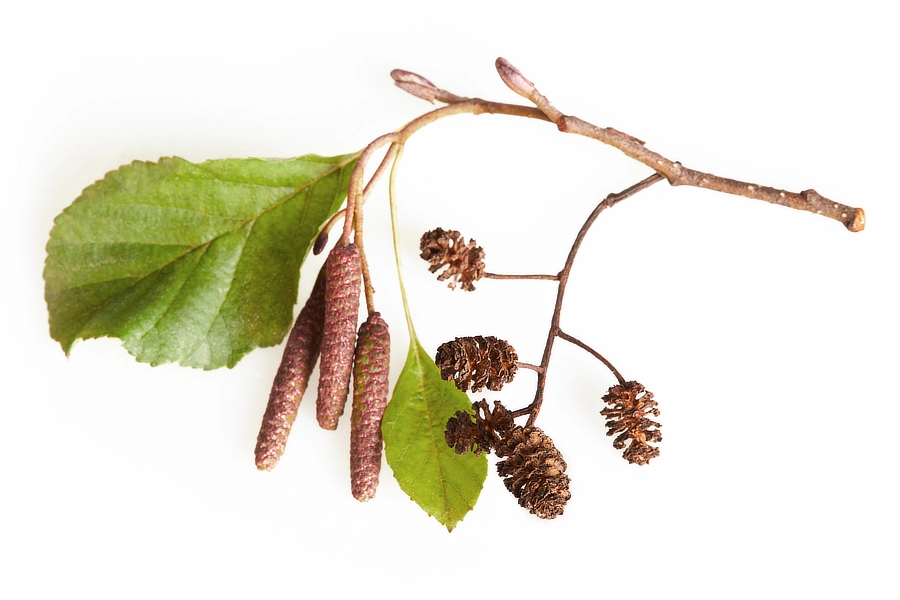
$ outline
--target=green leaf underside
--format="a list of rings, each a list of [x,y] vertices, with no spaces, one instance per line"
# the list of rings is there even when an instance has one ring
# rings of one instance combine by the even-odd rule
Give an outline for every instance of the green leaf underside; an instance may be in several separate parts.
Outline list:
[[[44,275],[51,334],[67,354],[76,340],[109,336],[121,339],[125,348],[140,361],[155,365],[170,362],[207,369],[233,366],[252,349],[279,344],[292,323],[298,288],[300,268],[322,224],[341,207],[357,154],[329,158],[310,155],[284,160],[240,159],[214,160],[196,164],[177,157],[160,159],[159,163],[135,162],[117,169],[89,187],[56,220],[48,244]]]
[[[471,453],[459,456],[446,443],[444,433],[447,420],[459,410],[471,411],[471,400],[451,383],[441,379],[440,371],[413,334],[407,360],[394,389],[392,397],[383,416],[382,426],[386,458],[401,488],[424,510],[452,531],[455,526],[474,506],[480,494],[487,472],[487,455],[476,456]]]

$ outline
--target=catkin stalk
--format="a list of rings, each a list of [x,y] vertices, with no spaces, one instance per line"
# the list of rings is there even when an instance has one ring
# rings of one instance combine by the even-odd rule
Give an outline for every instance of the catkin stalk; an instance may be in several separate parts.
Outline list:
[[[381,419],[387,403],[389,387],[390,339],[388,326],[379,313],[375,312],[360,326],[356,348],[353,372],[354,392],[351,417],[350,459],[352,495],[359,501],[367,501],[374,497],[378,483],[382,457]]]
[[[257,469],[269,471],[274,468],[282,455],[303,394],[307,387],[310,375],[319,356],[323,337],[325,306],[325,272],[324,267],[319,273],[309,298],[301,310],[289,335],[280,365],[275,377],[258,437],[255,453]]]
[[[322,428],[332,430],[337,429],[338,419],[343,413],[348,393],[355,346],[360,296],[361,268],[359,248],[353,243],[334,247],[326,260],[324,328],[317,399],[317,421]]]

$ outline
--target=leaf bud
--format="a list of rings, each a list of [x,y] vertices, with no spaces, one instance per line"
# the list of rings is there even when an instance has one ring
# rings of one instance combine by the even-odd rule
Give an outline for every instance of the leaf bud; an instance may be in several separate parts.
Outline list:
[[[495,60],[495,66],[503,82],[514,92],[530,100],[535,90],[534,84],[523,75],[520,71],[504,58],[500,57]]]
[[[395,69],[390,73],[396,85],[408,93],[432,103],[435,101],[438,88],[431,82],[425,78],[417,74],[399,69]]]
[[[313,248],[313,255],[319,255],[324,250],[328,242],[329,235],[327,231],[322,231],[317,237],[314,243]]]

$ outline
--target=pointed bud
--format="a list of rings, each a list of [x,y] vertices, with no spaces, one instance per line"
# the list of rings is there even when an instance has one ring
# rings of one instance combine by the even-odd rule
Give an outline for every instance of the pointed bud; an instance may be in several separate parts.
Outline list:
[[[322,231],[317,237],[314,243],[313,250],[313,255],[319,255],[325,248],[328,242],[328,231]]]
[[[333,430],[337,428],[338,420],[343,413],[348,393],[355,345],[360,295],[361,269],[359,248],[354,244],[334,247],[326,260],[324,326],[317,403],[317,419],[321,428]]]
[[[388,400],[390,355],[390,337],[388,327],[378,312],[371,314],[359,328],[353,372],[354,393],[351,417],[350,457],[351,473],[351,492],[358,501],[367,501],[374,497],[378,483],[382,457],[381,420]]]
[[[272,387],[256,445],[255,454],[257,469],[270,470],[275,467],[283,452],[303,394],[307,387],[310,375],[319,356],[323,334],[325,298],[324,267],[319,274],[310,296],[298,316],[288,338],[281,362]]]
[[[508,87],[516,93],[530,100],[535,90],[535,85],[529,80],[516,68],[508,61],[504,58],[500,57],[495,60],[496,68],[501,78]]]
[[[395,69],[390,73],[396,85],[408,93],[432,103],[435,101],[435,95],[438,89],[434,84],[425,78],[417,74],[399,69]]]

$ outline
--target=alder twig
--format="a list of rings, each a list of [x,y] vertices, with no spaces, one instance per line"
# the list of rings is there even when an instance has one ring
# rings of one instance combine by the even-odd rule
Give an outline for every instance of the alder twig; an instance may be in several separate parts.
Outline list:
[[[553,122],[560,131],[584,136],[617,148],[623,153],[662,174],[672,186],[684,185],[703,188],[763,201],[813,213],[839,221],[851,232],[863,231],[865,224],[864,210],[832,201],[812,189],[796,192],[744,182],[690,169],[647,148],[642,140],[611,127],[599,127],[577,117],[565,115],[553,106],[545,96],[507,60],[501,57],[495,63],[500,76],[510,89],[534,103],[536,108],[529,112],[526,107],[492,102],[459,96],[441,89],[420,75],[395,69],[392,74],[396,84],[407,92],[431,102],[438,101],[448,103],[447,108],[460,106],[459,112],[509,114]],[[408,127],[425,119],[429,122],[451,113],[437,114],[441,109],[437,109],[410,123]]]
[[[559,275],[539,274],[522,275],[504,274],[499,274],[484,272],[481,278],[485,278],[501,280],[546,280],[559,281]]]
[[[722,177],[687,168],[682,165],[646,148],[643,141],[610,127],[601,128],[576,117],[564,115],[553,106],[545,96],[509,62],[502,57],[497,59],[495,64],[501,78],[512,90],[533,102],[562,132],[572,133],[595,139],[618,149],[628,156],[663,174],[672,186],[685,185],[704,188],[772,203],[825,216],[841,222],[851,232],[863,231],[865,224],[864,210],[834,202],[811,189],[797,193]]]

